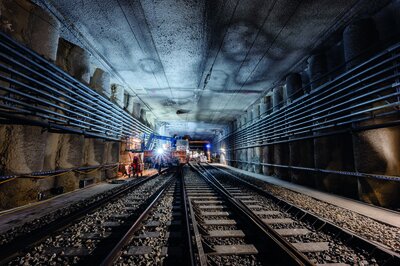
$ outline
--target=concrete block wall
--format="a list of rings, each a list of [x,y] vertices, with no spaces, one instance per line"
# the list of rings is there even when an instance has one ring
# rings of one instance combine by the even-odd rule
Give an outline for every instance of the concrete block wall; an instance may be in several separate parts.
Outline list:
[[[115,163],[119,162],[120,142],[105,142],[99,139],[87,139],[79,135],[50,133],[39,127],[15,125],[0,125],[0,155],[1,159],[0,170],[1,175],[27,174],[38,172]],[[95,69],[93,77],[90,77],[90,56],[87,51],[59,37],[59,22],[45,11],[39,7],[26,0],[4,0],[1,6],[1,19],[9,22],[8,27],[0,29],[48,60],[55,63],[62,69],[82,82],[89,85],[98,92],[106,96],[111,97],[110,79],[109,74],[100,69]],[[74,172],[59,176],[41,179],[19,178],[0,185],[0,210],[14,207],[29,203],[37,200],[38,193],[60,186],[64,187],[64,191],[70,191],[78,188],[80,180],[87,177],[94,178],[96,182],[116,176],[116,170],[94,172],[88,175]],[[3,82],[1,86],[10,86]]]
[[[57,54],[56,65],[75,78],[80,81],[86,84],[90,84],[90,55],[87,51],[80,47],[61,38],[59,40]]]
[[[353,135],[353,144],[355,164],[355,171],[371,173],[379,175],[400,176],[400,126],[396,127],[377,129],[357,133]],[[357,185],[359,197],[366,202],[382,206],[398,206],[400,199],[400,182],[391,182],[370,178],[358,178]]]
[[[90,87],[92,88],[99,93],[104,95],[110,99],[112,94],[111,90],[110,79],[110,74],[99,68],[96,68],[93,75],[90,79]]]
[[[235,151],[236,159],[256,161],[256,157],[260,154],[260,162],[267,163],[339,171],[357,172],[380,175],[387,175],[400,179],[400,126],[392,127],[321,137],[317,136],[302,140],[290,141],[286,143],[272,144],[265,143],[256,148],[248,148]],[[400,41],[399,29],[389,32],[385,25],[400,25],[400,20],[397,15],[400,10],[400,3],[393,3],[372,18],[366,18],[352,23],[345,28],[340,42],[325,50],[319,50],[312,54],[308,61],[308,65],[305,72],[288,74],[284,86],[275,88],[269,96],[264,97],[258,107],[261,113],[276,112],[282,107],[282,103],[288,105],[298,97],[318,88],[344,71],[350,69],[366,60],[381,47],[388,43],[393,43],[393,36],[396,42]],[[274,175],[280,178],[328,192],[342,195],[381,206],[395,208],[400,208],[400,182],[371,178],[324,173],[317,173],[298,170],[289,171],[283,168],[268,166],[263,166],[258,170],[243,163],[239,163],[238,168],[255,172],[259,171],[266,175]],[[372,126],[386,121],[376,118],[362,123],[355,123],[354,126]],[[330,71],[343,64],[347,60],[346,69],[326,75]],[[245,123],[250,116],[236,120],[237,128],[240,128],[240,123]],[[310,88],[302,91],[302,85],[314,82]],[[294,98],[290,97],[294,91],[301,91]],[[318,133],[329,133],[328,129]],[[366,51],[371,51],[363,55],[359,55]],[[375,103],[372,107],[383,103]],[[373,114],[378,115],[378,111]]]
[[[323,169],[341,171],[347,171],[354,172],[354,163],[351,134],[348,133],[339,135],[322,137],[314,139],[314,157],[315,167],[318,169]],[[333,174],[319,173],[321,174],[315,174],[315,187],[320,190],[343,195],[348,197],[357,198],[357,178],[353,177]]]

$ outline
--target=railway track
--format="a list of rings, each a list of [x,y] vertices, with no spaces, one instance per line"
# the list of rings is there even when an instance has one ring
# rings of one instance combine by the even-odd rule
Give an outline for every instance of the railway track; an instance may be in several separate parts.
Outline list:
[[[270,194],[252,184],[216,167],[208,165],[201,165],[200,170],[217,179],[222,188],[226,190],[238,201],[244,204],[265,223],[274,230],[299,251],[303,253],[312,262],[319,265],[329,264],[350,265],[400,265],[400,255],[374,242],[354,234],[333,224],[328,221],[308,212]]]
[[[187,214],[187,206],[183,199],[185,194],[183,179],[179,169],[177,175],[164,190],[160,192],[157,196],[147,207],[115,247],[111,250],[106,258],[102,261],[100,265],[195,265],[193,259],[193,253],[189,228],[189,222]]]
[[[203,164],[180,168],[173,173],[141,180],[112,198],[80,211],[61,223],[45,230],[46,236],[27,238],[24,243],[28,246],[21,248],[21,242],[13,247],[9,246],[6,254],[2,250],[0,264],[19,265],[198,265],[336,265],[399,265],[399,255],[337,227],[326,221],[269,194],[246,181],[212,166]]]
[[[72,264],[95,265],[101,262],[107,252],[125,233],[131,224],[157,195],[167,187],[175,174],[165,173],[162,175],[139,179],[130,183],[117,192],[72,213],[66,217],[62,217],[41,228],[32,231],[23,236],[16,237],[13,241],[1,246],[0,265],[42,265],[68,265]]]
[[[230,194],[235,191],[222,187],[221,185],[209,172],[199,166],[193,166],[194,172],[187,171],[185,175],[185,181],[195,242],[197,263],[202,266],[207,265],[313,265],[303,254],[299,252],[267,225],[248,208],[253,205],[246,205],[239,201]],[[243,202],[249,201],[247,197],[240,197]]]

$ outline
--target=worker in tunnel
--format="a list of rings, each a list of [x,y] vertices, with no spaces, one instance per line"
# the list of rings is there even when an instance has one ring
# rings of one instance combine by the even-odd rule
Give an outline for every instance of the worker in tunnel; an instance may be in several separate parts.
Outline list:
[[[129,177],[131,177],[131,174],[134,178],[135,176],[138,177],[140,173],[141,177],[143,174],[142,164],[140,158],[138,156],[134,156],[132,162],[130,166]]]

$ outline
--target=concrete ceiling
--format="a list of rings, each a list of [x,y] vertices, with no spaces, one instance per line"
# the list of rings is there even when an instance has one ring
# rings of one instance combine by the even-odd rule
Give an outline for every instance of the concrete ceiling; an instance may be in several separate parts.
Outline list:
[[[367,13],[376,7],[380,1],[342,0],[275,0],[106,0],[36,0],[36,2],[52,11],[63,23],[62,33],[63,37],[89,50],[92,54],[93,63],[99,67],[111,72],[114,82],[126,85],[137,95],[137,101],[145,103],[150,113],[154,114],[158,121],[167,121],[170,134],[196,134],[196,138],[210,138],[216,131],[241,114],[264,93],[309,55],[312,49],[319,45],[334,32],[341,28],[352,18]]]

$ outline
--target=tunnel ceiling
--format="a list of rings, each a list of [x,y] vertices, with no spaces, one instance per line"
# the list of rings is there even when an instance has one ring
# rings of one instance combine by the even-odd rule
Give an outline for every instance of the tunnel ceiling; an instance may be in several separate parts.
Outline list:
[[[72,1],[58,0],[36,0],[37,3],[47,8],[63,22],[62,37],[83,47],[91,52],[93,64],[110,72],[114,82],[126,85],[137,95],[137,101],[146,103],[149,113],[154,114],[158,121],[167,121],[171,133],[189,134],[207,138],[229,121],[238,117],[267,90],[282,79],[297,64],[299,69],[305,69],[297,63],[303,60],[333,32],[341,28],[353,18],[373,11],[385,1],[327,0],[304,1],[286,0],[269,1],[261,0],[108,0],[76,0]]]

